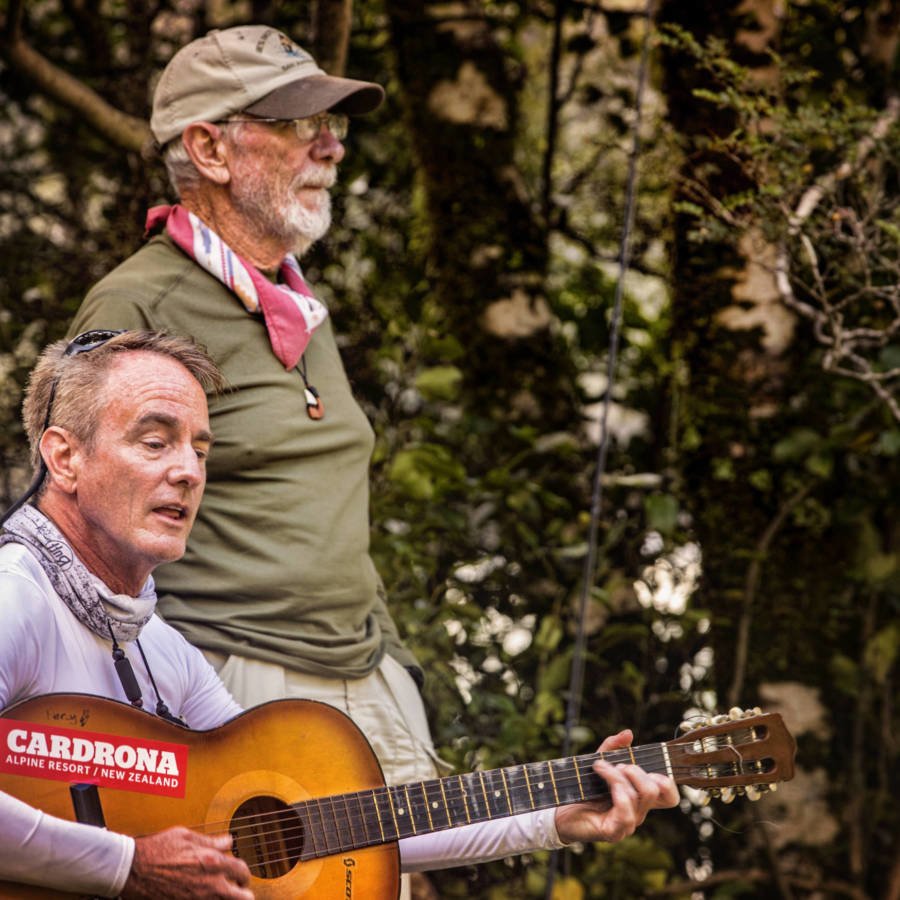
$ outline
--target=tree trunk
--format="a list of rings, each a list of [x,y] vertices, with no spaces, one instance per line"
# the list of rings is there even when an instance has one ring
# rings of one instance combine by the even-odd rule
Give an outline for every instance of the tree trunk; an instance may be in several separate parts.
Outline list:
[[[313,24],[313,45],[312,52],[320,67],[330,74],[340,76],[345,74],[352,18],[352,0],[316,0],[314,5]]]
[[[417,172],[424,201],[428,272],[432,301],[447,329],[464,347],[470,401],[497,421],[522,420],[571,423],[572,408],[567,366],[550,329],[552,318],[544,291],[548,257],[547,229],[537,214],[533,187],[525,184],[514,158],[518,105],[518,77],[513,60],[500,49],[489,25],[472,6],[465,17],[439,19],[447,10],[419,0],[388,0],[398,82],[419,165]]]

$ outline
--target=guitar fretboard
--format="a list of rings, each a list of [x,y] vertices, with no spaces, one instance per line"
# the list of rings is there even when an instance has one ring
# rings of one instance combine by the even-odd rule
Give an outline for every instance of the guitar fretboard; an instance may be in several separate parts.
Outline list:
[[[391,842],[418,835],[581,801],[602,798],[608,794],[606,783],[594,773],[592,766],[598,753],[568,758],[527,764],[345,794],[293,804],[292,809],[300,820],[305,837],[300,855],[304,860]],[[647,771],[665,772],[667,765],[663,744],[650,744],[631,750],[615,751],[603,756],[612,763],[636,762]]]

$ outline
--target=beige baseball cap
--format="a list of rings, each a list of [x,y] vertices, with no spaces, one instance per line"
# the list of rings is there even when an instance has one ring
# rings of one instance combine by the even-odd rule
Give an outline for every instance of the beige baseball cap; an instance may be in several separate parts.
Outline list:
[[[160,147],[181,134],[188,125],[200,121],[215,122],[239,112],[274,118],[301,118],[332,109],[352,115],[366,114],[377,108],[384,99],[384,88],[374,83],[332,76],[320,69],[310,54],[282,33],[267,26],[240,26],[222,30],[214,30],[188,44],[176,53],[163,71],[154,94],[150,128]]]

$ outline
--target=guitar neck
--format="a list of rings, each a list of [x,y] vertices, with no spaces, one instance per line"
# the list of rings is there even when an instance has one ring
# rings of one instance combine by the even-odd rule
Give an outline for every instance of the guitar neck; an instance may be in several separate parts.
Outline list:
[[[310,859],[396,841],[405,838],[582,801],[600,799],[608,795],[607,785],[593,770],[593,764],[599,756],[614,764],[635,762],[647,771],[665,773],[670,769],[665,744],[653,744],[602,754],[597,753],[447,777],[332,796],[293,804],[292,808],[300,819],[307,837],[301,858]]]

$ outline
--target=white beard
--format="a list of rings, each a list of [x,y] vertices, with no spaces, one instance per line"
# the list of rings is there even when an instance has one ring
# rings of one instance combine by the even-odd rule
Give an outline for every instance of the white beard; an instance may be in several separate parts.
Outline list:
[[[325,193],[323,202],[312,209],[302,203],[292,193],[277,212],[280,235],[289,240],[296,256],[300,256],[328,232],[331,222],[331,199],[330,194]]]
[[[330,166],[316,166],[314,171],[304,171],[292,180],[286,195],[276,196],[276,191],[271,182],[262,179],[248,178],[233,184],[232,199],[235,209],[262,233],[281,239],[283,243],[291,247],[296,256],[301,256],[313,244],[327,233],[331,223],[331,199],[327,191],[336,181],[336,170]],[[298,195],[301,189],[309,187],[323,188],[323,193],[314,207],[304,204]]]

